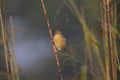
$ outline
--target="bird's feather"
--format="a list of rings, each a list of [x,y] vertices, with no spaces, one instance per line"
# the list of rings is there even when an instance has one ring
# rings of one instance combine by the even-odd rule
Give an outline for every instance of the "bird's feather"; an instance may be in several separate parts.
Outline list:
[[[56,33],[53,39],[55,44],[55,45],[58,50],[63,50],[64,49],[66,45],[66,41],[62,34],[61,33],[57,33],[57,35]]]

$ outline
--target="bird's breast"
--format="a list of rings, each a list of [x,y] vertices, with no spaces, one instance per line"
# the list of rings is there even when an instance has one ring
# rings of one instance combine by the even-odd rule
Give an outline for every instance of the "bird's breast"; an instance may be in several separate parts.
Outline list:
[[[54,41],[56,48],[60,49],[64,49],[65,47],[65,40],[63,36],[61,35],[55,35],[54,37]]]

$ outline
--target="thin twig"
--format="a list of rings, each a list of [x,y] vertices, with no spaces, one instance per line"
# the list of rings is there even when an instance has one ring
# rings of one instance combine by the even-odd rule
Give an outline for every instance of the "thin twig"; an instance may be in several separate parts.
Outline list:
[[[56,48],[53,41],[53,37],[52,30],[50,26],[50,24],[46,10],[44,2],[44,0],[41,0],[42,6],[46,20],[48,29],[50,34],[50,37],[52,41],[52,44],[54,52],[53,51],[55,58],[58,68],[60,80],[63,80],[62,72],[61,69],[58,57]]]

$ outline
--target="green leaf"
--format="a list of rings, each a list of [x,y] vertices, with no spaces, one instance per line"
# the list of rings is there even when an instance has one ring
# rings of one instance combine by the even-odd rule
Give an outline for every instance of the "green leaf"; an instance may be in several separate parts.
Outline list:
[[[112,30],[117,36],[118,34],[119,39],[120,37],[120,32],[117,28],[113,27],[112,26]]]

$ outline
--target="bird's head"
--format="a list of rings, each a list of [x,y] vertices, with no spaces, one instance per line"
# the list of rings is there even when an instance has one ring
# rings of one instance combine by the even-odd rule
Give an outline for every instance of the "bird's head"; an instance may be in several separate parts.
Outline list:
[[[56,30],[55,33],[56,34],[61,34],[61,31],[60,30]]]

